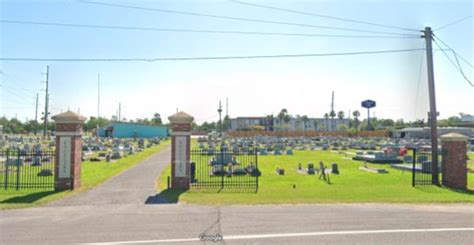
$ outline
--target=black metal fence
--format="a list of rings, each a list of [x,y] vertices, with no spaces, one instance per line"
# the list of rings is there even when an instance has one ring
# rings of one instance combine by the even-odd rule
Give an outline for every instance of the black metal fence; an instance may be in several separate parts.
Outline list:
[[[436,174],[433,170],[432,157],[431,149],[427,148],[417,148],[412,149],[413,153],[412,168],[412,186],[417,186],[438,185],[442,184],[441,182],[442,178],[441,177],[444,171],[442,160],[443,152],[439,152],[438,159],[438,170]]]
[[[0,150],[0,188],[7,190],[10,189],[54,189],[54,164],[55,150],[24,150],[14,149],[16,150],[8,149],[6,150]]]
[[[260,174],[258,167],[258,162],[257,151],[254,149],[236,151],[225,149],[216,150],[210,149],[193,149],[190,151],[191,173],[191,189],[219,189],[221,190],[225,188],[237,189],[258,190],[258,178]]]

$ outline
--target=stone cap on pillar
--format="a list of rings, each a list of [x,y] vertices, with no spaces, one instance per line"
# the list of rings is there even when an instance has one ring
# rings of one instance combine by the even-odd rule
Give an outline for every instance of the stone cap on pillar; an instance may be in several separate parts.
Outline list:
[[[468,141],[469,138],[467,136],[457,133],[450,133],[440,136],[440,140],[443,142],[450,141],[459,141],[463,142]]]
[[[169,121],[173,124],[190,124],[193,122],[194,118],[190,115],[182,111],[181,111],[177,113],[168,117]]]
[[[56,115],[51,117],[56,123],[65,124],[83,124],[86,119],[87,118],[83,116],[68,110],[68,111]]]

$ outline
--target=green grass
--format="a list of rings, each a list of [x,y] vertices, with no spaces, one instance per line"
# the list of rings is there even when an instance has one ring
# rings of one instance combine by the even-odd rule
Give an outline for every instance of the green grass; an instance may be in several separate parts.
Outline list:
[[[345,159],[343,154],[339,154],[328,151],[296,151],[293,156],[258,156],[258,162],[262,175],[259,179],[259,187],[258,192],[237,192],[225,189],[221,192],[213,191],[189,191],[180,194],[179,201],[188,203],[207,204],[277,204],[284,203],[288,204],[305,203],[439,203],[474,202],[474,173],[468,174],[470,191],[458,191],[445,188],[435,187],[413,188],[411,184],[412,172],[393,169],[387,164],[368,164],[372,167],[388,169],[389,174],[378,174],[362,171],[357,169],[364,164],[362,162]],[[312,162],[319,167],[319,161],[323,161],[327,166],[334,162],[338,163],[341,175],[330,175],[331,185],[319,180],[317,175],[302,175],[296,171],[299,162],[305,167],[308,162]],[[162,190],[166,188],[166,179],[170,172],[169,168],[161,174],[158,187]],[[276,167],[285,168],[285,176],[280,176],[275,173]]]
[[[36,206],[71,195],[73,195],[92,188],[96,186],[110,178],[119,174],[125,170],[131,168],[152,155],[160,151],[170,144],[169,140],[165,141],[162,141],[160,145],[156,145],[134,155],[128,156],[114,162],[107,163],[106,161],[96,162],[84,161],[81,166],[81,186],[78,190],[57,192],[50,190],[21,190],[17,191],[13,190],[4,190],[0,189],[0,209],[21,208]]]

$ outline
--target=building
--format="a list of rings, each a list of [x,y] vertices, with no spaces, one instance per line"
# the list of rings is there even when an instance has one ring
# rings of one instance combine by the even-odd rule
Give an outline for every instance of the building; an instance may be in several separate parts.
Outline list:
[[[259,125],[263,130],[268,131],[272,131],[273,127],[272,118],[268,117],[236,117],[238,118],[230,119],[230,130],[233,131],[251,130],[256,129]]]
[[[231,120],[230,130],[233,131],[251,130],[257,128],[254,126],[259,126],[263,129],[267,131],[327,131],[331,132],[336,131],[344,124],[348,129],[349,125],[349,119],[340,119],[310,118],[306,121],[304,121],[300,118],[291,117],[288,122],[284,121],[280,121],[280,119],[276,117],[238,117]]]
[[[161,138],[168,137],[168,130],[166,127],[160,126],[146,125],[137,123],[119,122],[112,122],[107,126],[99,129],[98,136],[101,137],[127,138],[148,138],[159,137]]]
[[[461,121],[463,122],[467,122],[471,123],[474,122],[474,115],[466,114],[461,114]]]
[[[422,128],[406,128],[398,130],[393,131],[392,133],[393,137],[397,138],[420,139],[426,139],[430,138],[431,134],[430,128],[426,127]],[[473,128],[461,127],[439,127],[438,130],[438,137],[449,133],[456,133],[464,135],[470,137],[474,137],[474,130]]]

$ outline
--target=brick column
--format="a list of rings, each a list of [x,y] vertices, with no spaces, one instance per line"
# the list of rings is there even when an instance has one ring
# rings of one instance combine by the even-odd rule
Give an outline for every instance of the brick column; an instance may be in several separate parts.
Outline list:
[[[73,190],[80,187],[81,164],[82,142],[82,125],[87,118],[70,111],[68,111],[52,117],[56,124],[56,146],[54,175],[55,177],[55,190]]]
[[[192,127],[191,123],[193,122],[194,118],[186,113],[184,112],[179,112],[167,118],[171,124],[172,134],[171,132],[172,142],[172,151],[171,174],[171,189],[177,189],[188,190],[190,187],[190,145],[191,143],[190,138]]]
[[[442,179],[443,185],[448,187],[460,189],[467,189],[467,143],[468,137],[460,134],[454,133],[450,133],[440,137],[441,142],[442,146],[442,150],[445,154],[442,161],[443,167],[443,172]]]

